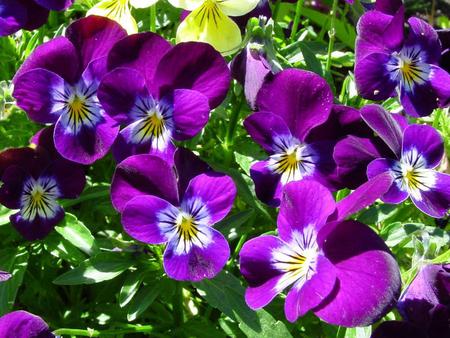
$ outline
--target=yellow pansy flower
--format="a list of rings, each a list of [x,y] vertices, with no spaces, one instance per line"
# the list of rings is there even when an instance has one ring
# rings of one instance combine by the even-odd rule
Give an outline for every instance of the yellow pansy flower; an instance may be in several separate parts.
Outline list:
[[[260,0],[168,0],[173,6],[187,10],[192,11],[180,25],[178,28],[176,38],[177,42],[194,41],[200,41],[209,43],[220,52],[225,55],[233,53],[240,45],[242,41],[241,33],[237,24],[227,16],[241,16],[246,14],[255,8]]]
[[[87,15],[94,15],[103,16],[111,19],[119,23],[129,34],[133,34],[138,32],[137,24],[131,13],[130,5],[135,8],[146,8],[151,6],[155,4],[158,0],[102,0],[93,7],[87,12]]]

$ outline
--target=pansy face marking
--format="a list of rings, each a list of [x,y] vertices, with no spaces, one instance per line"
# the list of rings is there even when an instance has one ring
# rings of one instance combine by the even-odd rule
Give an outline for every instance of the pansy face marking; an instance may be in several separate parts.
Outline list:
[[[421,191],[428,191],[434,187],[436,182],[436,177],[434,171],[427,168],[426,159],[418,153],[417,149],[413,148],[403,154],[403,155],[400,161],[396,162],[392,169],[396,184],[402,191],[406,191],[414,198],[418,200],[422,200]]]
[[[399,83],[403,88],[409,92],[414,91],[414,86],[423,84],[428,80],[430,72],[430,68],[429,64],[424,62],[423,50],[418,46],[409,46],[404,48],[399,52],[392,53],[391,59],[387,65],[387,70],[391,73],[391,78]]]
[[[157,102],[151,97],[144,98],[138,97],[131,112],[131,118],[135,121],[132,126],[131,142],[135,144],[141,144],[151,142],[153,149],[164,150],[167,146],[171,139],[173,127],[173,122],[172,118],[173,114],[173,108],[163,102]]]
[[[50,219],[55,216],[58,208],[57,199],[60,195],[60,193],[55,180],[49,177],[41,177],[36,180],[34,178],[30,178],[24,183],[23,192],[21,198],[21,214],[23,218],[29,221],[33,221],[38,216],[45,219]]]
[[[292,232],[292,241],[287,245],[277,248],[272,251],[272,264],[274,268],[284,273],[276,285],[277,292],[280,292],[293,283],[295,288],[300,289],[306,281],[310,279],[315,272],[319,249],[316,240],[316,234],[313,226],[307,226],[302,234],[296,231]]]
[[[87,86],[82,80],[74,86],[66,85],[62,91],[56,90],[54,96],[54,103],[53,112],[61,113],[61,120],[66,129],[66,132],[73,134],[78,134],[82,127],[94,128],[101,119],[102,116],[101,107],[97,97],[97,86],[94,82]]]
[[[296,138],[290,136],[288,137],[280,137],[275,140],[274,150],[275,154],[271,155],[269,161],[269,167],[273,172],[281,175],[281,183],[286,184],[292,181],[297,181],[303,179],[303,177],[311,175],[313,173],[315,165],[313,164],[317,161],[317,157],[311,148],[297,140]]]
[[[194,199],[190,201],[183,202],[180,208],[176,208],[172,206],[162,211],[158,215],[159,223],[159,227],[161,231],[170,243],[174,240],[175,246],[174,252],[178,255],[190,253],[189,252],[194,245],[201,248],[206,248],[211,241],[211,235],[208,224],[209,220],[209,214],[205,205],[199,199]]]

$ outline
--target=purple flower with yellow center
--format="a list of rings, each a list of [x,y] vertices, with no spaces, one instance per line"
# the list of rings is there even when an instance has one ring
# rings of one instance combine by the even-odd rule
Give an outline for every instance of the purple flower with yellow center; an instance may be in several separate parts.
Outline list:
[[[225,98],[230,82],[230,72],[223,57],[208,44],[196,42],[183,43],[173,46],[163,38],[153,33],[141,33],[126,37],[114,46],[108,56],[108,69],[112,71],[103,78],[99,90],[99,98],[107,114],[119,124],[126,126],[120,133],[113,150],[116,160],[121,161],[132,154],[147,153],[156,154],[172,162],[175,147],[172,140],[180,141],[187,140],[199,133],[208,121],[210,110],[218,106]]]
[[[349,215],[374,202],[382,193],[388,189],[393,179],[384,173],[363,185],[346,198],[336,204],[329,189],[314,181],[291,182],[284,187],[277,224],[278,236],[261,235],[245,243],[240,253],[240,269],[249,284],[244,298],[251,309],[259,309],[271,302],[273,298],[287,288],[291,287],[285,301],[285,316],[292,323],[311,310],[321,319],[331,324],[349,327],[370,325],[384,315],[394,305],[400,290],[400,274],[396,261],[381,238],[366,225],[352,220],[343,220]]]
[[[64,10],[73,4],[74,0],[2,0],[0,3],[0,36],[6,36],[14,33],[21,29],[32,30],[44,25],[47,21],[50,10],[60,11]]]
[[[358,33],[356,44],[355,78],[358,91],[362,97],[373,100],[383,100],[398,95],[406,113],[415,117],[426,116],[432,113],[435,108],[448,106],[450,102],[450,76],[446,71],[439,67],[439,61],[441,57],[441,45],[436,31],[428,24],[422,20],[414,17],[408,20],[409,34],[405,39],[404,34],[404,8],[401,4],[398,8],[398,1],[392,1],[396,6],[385,5],[384,12],[377,10],[369,11],[361,17],[357,27]]]
[[[398,204],[410,197],[413,203],[424,213],[437,218],[443,217],[450,208],[450,175],[432,170],[437,167],[443,157],[444,151],[443,140],[435,129],[426,125],[411,125],[404,128],[387,112],[382,107],[375,105],[369,105],[361,109],[361,115],[366,122],[383,140],[395,156],[391,158],[381,158],[373,160],[367,167],[367,175],[369,179],[383,172],[389,172],[395,180],[387,193],[380,198],[387,203]]]
[[[106,71],[106,56],[113,44],[122,38],[126,36],[126,32],[114,21],[101,17],[91,16],[72,23],[67,29],[65,37],[58,37],[36,48],[20,68],[14,79],[14,90],[13,95],[17,101],[17,105],[25,111],[32,120],[39,123],[54,124],[54,142],[57,150],[66,159],[83,164],[90,164],[102,157],[107,153],[117,136],[119,129],[115,121],[106,114],[101,106],[97,97],[97,90],[100,80]]]
[[[52,130],[48,129],[35,136],[36,144],[33,148],[29,147],[8,149],[0,153],[0,180],[2,184],[0,188],[0,203],[10,209],[18,209],[18,212],[10,216],[10,222],[24,238],[31,241],[44,238],[64,217],[64,210],[58,203],[58,199],[64,198],[69,199],[77,198],[81,193],[85,184],[85,177],[83,167],[75,163],[63,159],[48,147],[44,148],[45,143]]]
[[[307,135],[317,126],[325,122],[329,117],[333,104],[333,96],[330,88],[324,79],[311,72],[294,69],[289,69],[280,72],[265,82],[259,91],[256,101],[257,112],[251,115],[244,121],[244,125],[251,137],[269,153],[270,157],[266,160],[255,163],[251,168],[250,174],[255,184],[256,194],[259,199],[265,203],[274,206],[278,206],[282,187],[292,181],[297,181],[307,178],[312,178],[329,185],[328,176],[334,169],[334,163],[332,157],[333,143],[321,141],[307,143]]]
[[[55,337],[43,319],[38,316],[22,310],[11,312],[0,317],[0,337],[7,338],[53,338]]]
[[[131,156],[119,164],[114,175],[111,190],[112,205],[122,214],[122,223],[126,232],[135,239],[148,244],[167,244],[164,254],[164,269],[169,277],[178,280],[198,281],[216,276],[221,270],[229,258],[229,246],[223,235],[211,227],[225,217],[231,209],[236,193],[235,185],[230,177],[210,171],[207,165],[186,149],[178,149],[175,154],[173,166],[159,157],[145,154]]]

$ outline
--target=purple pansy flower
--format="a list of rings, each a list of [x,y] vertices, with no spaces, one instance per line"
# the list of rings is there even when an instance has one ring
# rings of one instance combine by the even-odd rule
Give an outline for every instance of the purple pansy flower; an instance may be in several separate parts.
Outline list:
[[[43,25],[47,21],[50,10],[60,11],[64,10],[73,4],[74,0],[2,0],[0,3],[0,36],[6,36],[14,33],[23,28],[27,30],[33,30]]]
[[[396,204],[402,202],[410,197],[414,204],[423,212],[433,217],[439,218],[444,216],[450,207],[450,175],[432,170],[439,165],[444,153],[443,141],[440,135],[434,128],[424,125],[412,125],[405,127],[400,124],[387,112],[381,106],[369,105],[361,108],[361,115],[366,122],[379,136],[391,150],[395,156],[388,158],[378,158],[368,164],[367,175],[369,179],[383,172],[388,172],[393,176],[394,181],[390,189],[382,198],[383,202]],[[351,155],[356,157],[356,152]]]
[[[256,105],[259,111],[251,115],[244,121],[244,125],[251,137],[267,151],[270,156],[267,160],[258,162],[251,167],[250,174],[255,184],[256,194],[261,201],[273,206],[278,206],[281,193],[282,186],[292,181],[296,181],[310,177],[328,185],[328,176],[334,169],[334,163],[332,157],[333,144],[329,142],[321,142],[305,143],[306,138],[313,128],[325,122],[329,117],[333,104],[333,96],[330,88],[324,79],[311,72],[294,69],[289,69],[280,72],[264,83],[257,96]]]
[[[164,269],[169,277],[178,280],[198,281],[216,276],[222,269],[229,257],[229,246],[223,235],[211,227],[225,217],[231,209],[236,193],[235,185],[230,177],[210,171],[207,165],[190,152],[179,148],[174,155],[174,168],[160,157],[143,154],[131,156],[119,164],[114,175],[111,190],[111,196],[114,207],[122,214],[122,223],[126,232],[135,239],[148,244],[167,244],[164,254]]]
[[[46,141],[49,137],[44,135],[51,135],[51,128],[39,133],[34,139],[36,143],[35,148],[28,147],[9,149],[0,153],[0,181],[3,183],[0,188],[0,203],[10,209],[20,209],[17,213],[10,216],[10,222],[25,239],[30,240],[43,239],[64,217],[64,210],[56,201],[61,198],[73,199],[80,195],[85,185],[85,177],[83,167],[75,163],[63,159],[51,148],[44,148]]]
[[[266,235],[255,238],[245,243],[240,253],[240,270],[250,285],[245,294],[246,303],[253,309],[258,309],[267,305],[278,294],[288,287],[292,286],[286,297],[285,306],[286,319],[293,322],[310,311],[328,323],[349,327],[370,325],[384,315],[394,304],[400,290],[400,275],[397,263],[382,239],[366,225],[352,220],[344,221],[347,216],[372,203],[388,188],[392,180],[388,175],[381,175],[362,186],[342,201],[335,203],[330,191],[316,181],[291,182],[284,187],[277,224],[279,237]]]
[[[0,318],[0,337],[5,338],[53,338],[55,337],[43,319],[38,316],[22,310],[11,312],[1,317]]]
[[[157,154],[168,161],[172,160],[175,147],[172,140],[183,141],[193,137],[202,130],[209,118],[210,110],[216,108],[225,98],[230,82],[230,73],[224,58],[208,44],[196,42],[181,43],[174,46],[158,35],[151,33],[142,33],[129,36],[116,44],[108,55],[108,69],[112,71],[105,76],[99,88],[99,98],[108,115],[118,123],[126,126],[121,132],[113,148],[115,159],[120,161],[133,154],[146,153]]]
[[[404,38],[404,6],[398,7],[398,1],[389,2],[383,1],[384,6],[377,6],[378,10],[369,11],[361,17],[357,27],[358,33],[356,44],[355,78],[358,91],[362,97],[373,100],[383,100],[398,94],[406,113],[414,117],[427,116],[437,107],[447,107],[450,103],[450,75],[438,65],[441,55],[441,46],[436,31],[428,24],[422,20],[414,17],[408,20],[409,32],[408,36]],[[397,7],[397,11],[392,13]]]
[[[14,90],[13,95],[16,99],[18,106],[24,110],[32,120],[39,123],[54,124],[54,141],[56,148],[61,155],[69,160],[83,164],[90,164],[105,155],[117,136],[119,129],[115,121],[106,115],[97,98],[97,90],[100,80],[106,71],[106,56],[113,44],[120,39],[126,36],[126,32],[116,22],[102,17],[90,16],[72,23],[66,31],[66,37],[58,37],[36,48],[20,68],[14,79]]]
[[[404,292],[397,305],[404,321],[390,321],[382,323],[373,334],[373,338],[438,338],[450,336],[450,328],[449,324],[450,316],[450,264],[436,264],[434,265],[425,265],[421,267],[416,277]]]

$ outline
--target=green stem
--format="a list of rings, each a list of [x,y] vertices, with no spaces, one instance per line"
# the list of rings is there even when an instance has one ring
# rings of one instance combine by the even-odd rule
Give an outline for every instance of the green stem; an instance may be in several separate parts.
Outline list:
[[[333,50],[334,46],[336,31],[335,29],[336,17],[337,8],[338,0],[333,0],[332,9],[332,10],[330,14],[331,18],[329,34],[329,41],[326,66],[326,71],[330,71],[331,67],[331,54]]]
[[[276,21],[279,11],[280,5],[282,0],[277,0],[274,6],[273,10],[273,14],[272,16],[274,21]]]
[[[292,41],[295,37],[296,36],[300,20],[300,18],[303,6],[304,0],[298,0],[296,6],[296,10],[293,25],[291,32],[290,38]]]
[[[180,282],[176,283],[176,287],[173,300],[173,312],[174,324],[175,328],[180,328],[183,323],[183,291],[182,293],[183,288]]]
[[[109,196],[110,192],[109,187],[105,187],[105,189],[103,190],[84,195],[80,196],[78,199],[61,201],[61,205],[65,208],[68,208],[86,201],[95,199],[103,197]]]
[[[61,336],[65,335],[72,336],[95,337],[108,336],[114,336],[122,334],[133,333],[153,333],[154,327],[150,325],[146,325],[144,326],[138,326],[127,328],[120,329],[102,330],[95,330],[91,329],[87,330],[80,329],[62,328],[58,329],[53,332],[56,336]]]
[[[150,7],[150,31],[152,32],[156,32],[156,4]]]
[[[239,115],[243,104],[243,95],[238,96],[240,97],[235,97],[232,103],[232,109],[233,109],[231,113],[229,125],[225,139],[225,144],[228,149],[228,146],[233,144],[233,139],[236,129],[237,123],[239,119]]]

